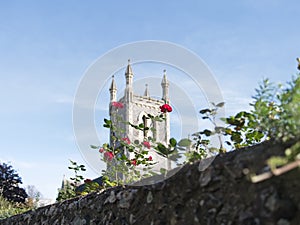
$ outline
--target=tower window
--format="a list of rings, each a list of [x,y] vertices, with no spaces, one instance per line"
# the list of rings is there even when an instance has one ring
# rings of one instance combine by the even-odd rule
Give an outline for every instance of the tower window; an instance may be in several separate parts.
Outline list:
[[[147,138],[147,132],[148,134],[147,130],[148,131],[147,127],[148,129],[147,119],[145,115],[142,117],[144,127],[143,132],[144,138]]]

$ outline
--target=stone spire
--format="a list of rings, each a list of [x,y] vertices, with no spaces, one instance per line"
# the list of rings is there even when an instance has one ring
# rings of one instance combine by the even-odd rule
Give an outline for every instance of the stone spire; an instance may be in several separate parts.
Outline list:
[[[112,79],[111,85],[109,90],[110,92],[110,101],[113,102],[117,101],[116,95],[117,93],[117,88],[114,80],[114,76],[113,74]]]
[[[162,89],[162,99],[166,101],[168,104],[169,100],[169,83],[167,79],[166,72],[166,70],[164,70],[163,78],[161,83]]]
[[[125,74],[126,80],[126,86],[128,86],[132,87],[133,74],[132,69],[130,63],[130,59],[128,59],[128,63]]]
[[[149,97],[150,97],[149,91],[148,88],[148,84],[144,85],[146,86],[144,94],[144,96]]]
[[[130,59],[128,59],[128,63],[125,74],[126,80],[125,97],[125,101],[127,102],[131,102],[133,97],[133,90],[132,86],[133,80],[133,74],[132,69],[130,63]]]

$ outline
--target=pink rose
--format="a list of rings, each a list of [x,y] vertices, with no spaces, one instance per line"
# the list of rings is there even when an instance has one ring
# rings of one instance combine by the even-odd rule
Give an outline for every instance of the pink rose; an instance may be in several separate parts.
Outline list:
[[[129,138],[127,137],[120,139],[125,142],[129,145],[131,143]]]
[[[145,141],[141,143],[147,148],[150,149],[151,146],[149,142],[147,141]]]
[[[137,165],[137,163],[136,159],[132,159],[134,160],[131,160],[131,164],[135,166]]]
[[[112,152],[105,152],[104,154],[104,158],[109,161],[111,161],[113,159],[114,155]]]
[[[123,103],[119,102],[112,102],[112,106],[114,106],[116,108],[123,108],[124,107]]]

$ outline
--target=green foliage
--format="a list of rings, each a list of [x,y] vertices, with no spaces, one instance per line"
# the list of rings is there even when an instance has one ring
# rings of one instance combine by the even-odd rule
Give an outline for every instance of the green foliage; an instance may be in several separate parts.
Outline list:
[[[291,80],[293,81],[287,83],[285,87],[282,85],[275,85],[270,83],[268,79],[264,80],[264,81],[256,91],[257,92],[254,97],[255,101],[253,105],[254,108],[253,113],[255,115],[258,127],[265,135],[267,139],[274,139],[278,141],[283,141],[283,142],[299,137],[300,133],[300,119],[300,79],[299,75],[295,78]]]
[[[92,192],[103,189],[102,185],[101,187],[100,184],[94,181],[90,180],[86,181],[88,180],[85,181],[83,192],[82,190],[81,195],[85,195]]]
[[[254,114],[249,112],[241,111],[234,116],[230,116],[230,117],[224,119],[224,120],[228,126],[224,129],[224,135],[226,135],[230,137],[230,139],[226,141],[226,144],[233,146],[237,149],[242,147],[249,146],[256,144],[261,142],[265,135],[263,134],[262,130],[258,129],[259,125]]]
[[[230,139],[227,143],[237,148],[254,145],[265,140],[272,140],[280,143],[294,140],[300,137],[300,77],[299,74],[285,85],[276,85],[272,83],[267,79],[263,80],[263,81],[256,90],[255,96],[253,97],[254,101],[251,105],[254,108],[249,112],[239,112],[236,116],[232,116],[224,119],[228,126],[224,129],[226,135],[230,137]],[[272,157],[268,160],[268,164],[272,170],[287,163],[300,159],[300,142],[298,142],[285,151],[285,156],[276,156]]]
[[[285,156],[274,156],[268,159],[267,163],[271,169],[272,170],[273,170],[290,162],[292,162],[296,160],[300,160],[300,141],[297,142],[289,148],[285,150]]]
[[[27,211],[32,209],[33,208],[23,203],[18,203],[10,201],[9,201],[1,195],[0,196],[0,219],[2,219],[13,216],[14,215],[20,214]]]
[[[228,135],[229,139],[226,143],[233,146],[235,148],[239,148],[256,144],[265,140],[269,140],[271,139],[280,142],[285,142],[300,136],[300,79],[298,75],[297,78],[292,79],[292,81],[287,83],[286,88],[282,85],[275,85],[267,79],[263,80],[263,81],[256,90],[255,96],[253,97],[254,101],[251,105],[254,108],[249,112],[242,111],[233,116],[224,119],[224,120],[228,126],[225,129],[224,135]]]
[[[191,140],[187,139],[189,138],[183,138],[185,139],[181,139],[178,144],[179,146],[184,147],[189,147],[191,144],[192,143]]]
[[[285,154],[288,161],[290,162],[296,160],[300,160],[300,141],[297,142],[289,148],[285,150]]]
[[[203,120],[209,120],[214,126],[214,130],[205,129],[192,135],[193,139],[192,149],[186,153],[187,161],[192,162],[207,157],[209,152],[215,151],[219,153],[225,152],[223,142],[234,149],[236,149],[260,143],[265,140],[272,140],[280,142],[284,142],[295,139],[300,136],[300,75],[288,82],[286,86],[280,85],[275,85],[266,79],[262,82],[256,90],[256,94],[253,98],[254,102],[250,104],[253,108],[250,112],[242,111],[233,116],[222,118],[226,125],[224,126],[218,126],[216,122],[216,116],[219,108],[223,107],[224,103],[212,104],[212,108],[208,108],[200,110]],[[286,151],[286,157],[278,157],[270,159],[269,164],[274,167],[299,158],[299,146],[296,145]],[[210,146],[210,137],[217,134],[219,141],[219,147]]]
[[[206,108],[199,111],[201,115],[203,120],[208,120],[213,126],[213,130],[205,129],[196,133],[192,134],[192,140],[188,139],[182,139],[179,143],[179,145],[187,147],[186,156],[186,162],[193,162],[205,158],[212,154],[219,153],[223,153],[227,151],[223,146],[223,141],[222,136],[225,128],[220,126],[217,121],[217,115],[220,108],[224,107],[225,102],[221,102],[217,104],[211,103],[212,104],[211,108]],[[212,145],[211,140],[215,136],[220,144],[217,147]]]
[[[68,169],[73,170],[75,176],[70,178],[71,181],[72,179],[71,187],[72,185],[75,189],[84,179],[84,177],[78,173],[86,171],[85,166],[86,165],[78,165],[77,162],[70,160],[71,164],[72,165],[68,167]]]
[[[66,181],[63,186],[59,191],[56,201],[61,201],[69,199],[80,195],[84,195],[93,191],[99,190],[103,188],[102,186],[101,186],[96,182],[84,178],[80,173],[86,171],[85,166],[86,165],[81,165],[77,164],[77,162],[70,160],[71,165],[67,168],[74,171],[74,177],[70,178],[71,182]],[[82,189],[79,185],[83,185]],[[82,184],[83,182],[84,180],[84,184]]]
[[[172,161],[176,161],[181,157],[178,150],[180,149],[180,141],[178,144],[175,138],[171,138],[169,141],[169,142],[168,146],[163,145],[165,144],[160,143],[156,143],[156,147],[153,148],[156,149],[158,153],[167,159],[174,160]]]
[[[77,196],[75,189],[75,188],[68,183],[63,187],[64,188],[59,189],[58,195],[56,199],[57,202],[63,201]]]

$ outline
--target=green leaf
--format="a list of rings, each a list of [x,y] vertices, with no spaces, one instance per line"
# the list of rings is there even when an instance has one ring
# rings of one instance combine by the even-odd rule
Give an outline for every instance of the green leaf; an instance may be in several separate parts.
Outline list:
[[[70,161],[72,165],[77,165],[77,163],[75,161],[69,160]]]
[[[203,131],[199,133],[203,134],[207,136],[210,136],[212,133],[213,132],[207,129],[203,130],[205,131]]]
[[[165,168],[160,168],[160,173],[164,175],[168,172],[167,171]]]
[[[200,114],[204,114],[209,113],[212,111],[209,109],[203,109],[199,111]]]
[[[154,117],[153,115],[149,114],[146,115],[151,119],[155,118]]]
[[[225,102],[221,102],[217,104],[216,107],[220,107],[219,108],[224,106]]]
[[[216,152],[214,153],[219,152],[219,148],[214,147],[210,147],[209,150],[211,152]]]
[[[126,149],[130,152],[134,152],[134,148],[130,147]]]
[[[192,141],[186,138],[185,139],[181,139],[178,144],[178,145],[182,147],[186,147],[190,146],[192,142],[190,142]]]
[[[179,151],[174,151],[170,157],[168,158],[171,160],[176,161],[181,158],[181,155],[177,152]]]
[[[226,128],[225,130],[225,134],[230,135],[232,134],[232,130],[230,128]]]
[[[235,117],[231,116],[228,118],[226,118],[226,123],[231,125],[235,125]]]
[[[145,155],[149,153],[149,151],[145,150],[144,150],[140,153],[143,155]]]
[[[120,157],[120,160],[127,160],[129,159],[125,156],[127,155],[122,154]]]
[[[105,118],[104,119],[104,123],[108,125],[111,125],[112,124],[111,120],[109,120]]]
[[[264,136],[264,134],[258,131],[257,130],[255,137],[254,138],[257,142],[260,141],[261,141],[261,140]]]
[[[208,140],[204,139],[203,141],[202,139],[200,143],[204,145],[208,145],[210,142],[210,140]]]
[[[227,141],[225,141],[226,144],[230,146],[232,145],[231,142]]]
[[[161,153],[166,154],[167,153],[167,149],[166,146],[162,145],[164,144],[158,143],[157,146],[157,151],[158,149]]]
[[[240,144],[243,140],[241,137],[241,133],[237,132],[233,132],[231,138],[231,140],[235,142],[235,143],[239,143]]]
[[[89,146],[94,149],[99,149],[99,146],[91,145]]]
[[[235,117],[236,118],[240,118],[244,116],[244,111],[240,111],[242,112],[237,113]]]
[[[176,139],[175,138],[171,138],[169,141],[171,147],[175,147],[177,143]]]
[[[181,151],[184,151],[187,150],[183,147],[177,147],[177,149]]]

